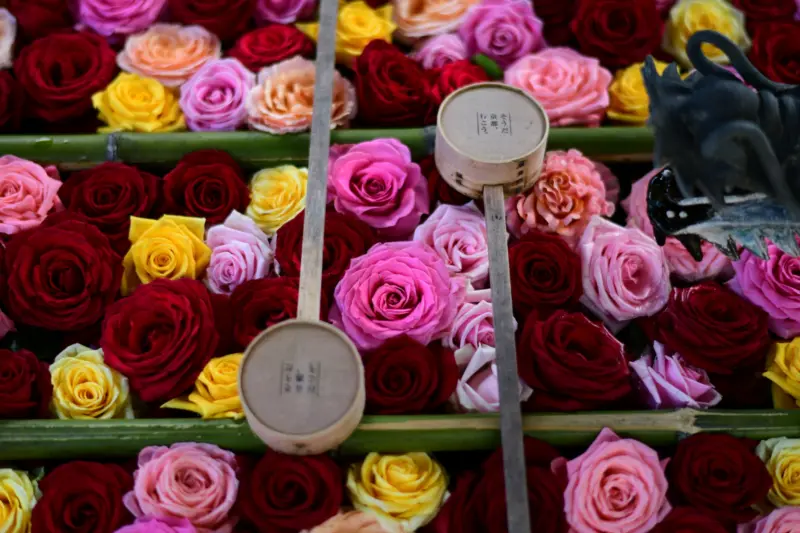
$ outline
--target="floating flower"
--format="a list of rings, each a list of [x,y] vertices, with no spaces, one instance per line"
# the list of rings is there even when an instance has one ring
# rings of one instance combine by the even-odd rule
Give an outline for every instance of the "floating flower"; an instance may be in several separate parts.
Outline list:
[[[97,130],[102,133],[121,131],[143,132],[150,133],[179,131],[186,128],[185,120],[179,104],[178,97],[170,90],[154,79],[123,72],[118,75],[104,90],[94,94],[92,98],[93,107],[98,111],[99,119],[108,125]]]
[[[690,62],[686,52],[686,46],[691,35],[702,30],[713,30],[719,32],[745,51],[750,46],[751,42],[745,27],[745,15],[725,0],[681,0],[670,9],[663,36],[662,48],[685,66],[690,66]],[[704,44],[703,49],[705,55],[713,62],[727,64],[729,60],[723,52],[712,45]]]
[[[58,211],[64,208],[57,193],[62,185],[57,169],[53,166],[43,167],[33,162],[10,155],[0,157],[0,234],[13,234],[23,230],[32,228],[41,224],[52,211]]]
[[[395,0],[394,5],[394,20],[397,25],[397,33],[406,40],[412,40],[423,37],[444,34],[458,29],[464,21],[471,6],[478,5],[481,0]]]
[[[761,441],[756,449],[756,453],[765,464],[773,482],[772,487],[767,495],[771,503],[777,507],[792,506],[800,506],[800,481],[796,473],[800,467],[800,439],[792,439],[783,437]]]
[[[459,34],[466,45],[469,54],[484,54],[493,60],[501,67],[505,68],[521,57],[534,52],[545,46],[542,21],[535,15],[532,2],[525,0],[484,0],[470,8],[465,19],[458,29]]]
[[[10,68],[13,64],[13,49],[17,32],[17,23],[16,19],[5,7],[0,10],[0,69]]]
[[[270,240],[252,219],[233,210],[223,224],[208,229],[206,243],[212,251],[206,275],[206,284],[212,292],[219,294],[230,294],[237,287],[246,281],[265,277],[272,269],[274,251]]]
[[[255,18],[260,24],[269,23],[291,24],[299,20],[304,20],[314,16],[317,6],[317,0],[256,0]]]
[[[617,71],[609,88],[610,101],[607,113],[609,119],[625,123],[637,125],[644,125],[649,117],[649,98],[644,83],[641,71],[644,63],[636,63],[624,69]],[[656,69],[660,75],[669,64],[659,61],[655,61]]]
[[[411,57],[415,60],[426,70],[443,67],[447,64],[469,58],[465,44],[457,34],[442,34],[427,39],[418,43],[411,54]]]
[[[244,414],[238,390],[238,375],[243,353],[237,353],[211,359],[195,382],[194,388],[188,396],[171,400],[163,405],[162,408],[182,409],[199,414],[205,419],[231,418],[236,419],[244,418]]]
[[[233,131],[245,123],[247,118],[247,111],[245,107],[245,99],[255,84],[255,76],[236,59],[227,58],[210,61],[200,68],[181,88],[180,105],[185,117],[188,128],[195,131]]]
[[[115,40],[119,37],[128,35],[145,30],[155,22],[165,8],[167,0],[78,0],[77,5],[77,18],[80,24],[84,25],[101,35]]]
[[[284,224],[299,214],[305,207],[308,172],[306,168],[299,168],[289,165],[260,170],[252,177],[250,185],[251,195],[251,201],[246,211],[247,216],[253,219],[260,228],[269,235],[273,234]]]
[[[31,480],[25,472],[5,468],[0,470],[0,531],[7,533],[30,533],[31,513],[41,495],[36,482]]]

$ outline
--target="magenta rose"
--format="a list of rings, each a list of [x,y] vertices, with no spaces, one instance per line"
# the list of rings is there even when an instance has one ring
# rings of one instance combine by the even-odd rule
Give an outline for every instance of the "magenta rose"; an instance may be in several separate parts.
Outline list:
[[[347,147],[339,146],[332,147],[329,167],[328,196],[337,212],[353,215],[377,230],[384,236],[394,238],[404,238],[411,234],[423,215],[428,213],[429,203],[427,184],[418,164],[412,162],[410,150],[397,140],[385,138],[368,141]]]
[[[274,253],[270,240],[252,219],[234,210],[221,225],[214,226],[207,231],[206,242],[212,252],[209,264],[206,271],[206,284],[211,291],[217,294],[231,294],[234,289],[246,281],[266,277],[272,269]]]
[[[772,511],[769,515],[759,518],[748,524],[739,525],[737,529],[737,533],[794,533],[800,530],[800,508],[796,507],[784,507]]]
[[[299,20],[304,20],[313,17],[317,7],[317,0],[256,0],[256,4],[255,19],[261,24],[272,23],[291,24]]]
[[[115,531],[115,533],[197,533],[196,528],[187,519],[165,518],[140,518],[133,524],[129,525]]]
[[[450,277],[446,264],[429,247],[417,242],[398,242],[374,245],[365,255],[353,259],[349,268],[334,291],[335,305],[331,312],[333,322],[343,329],[361,350],[375,349],[388,339],[404,335],[426,345],[448,333],[464,295],[464,282]]]
[[[167,0],[81,0],[77,3],[77,15],[80,25],[84,26],[105,37],[111,37],[115,39],[145,30],[156,21],[165,9]]]
[[[56,167],[50,166],[45,168],[33,162],[11,155],[0,157],[0,234],[13,234],[39,225],[51,212],[62,210],[63,206],[58,196],[58,191],[62,185]]]
[[[245,100],[249,91],[255,86],[256,78],[237,58],[225,58],[208,61],[180,88],[180,106],[184,114],[188,128],[194,131],[234,131],[246,122],[247,114],[245,107]]]
[[[421,41],[416,45],[410,56],[422,66],[425,70],[440,68],[448,64],[469,58],[464,41],[456,34],[441,34]]]

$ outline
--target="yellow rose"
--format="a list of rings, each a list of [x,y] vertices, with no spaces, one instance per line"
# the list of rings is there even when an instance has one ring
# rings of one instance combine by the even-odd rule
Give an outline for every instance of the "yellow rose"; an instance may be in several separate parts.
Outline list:
[[[243,418],[244,414],[238,391],[238,374],[243,354],[238,353],[211,359],[195,382],[195,388],[187,397],[174,399],[166,403],[161,407],[187,410],[201,415],[204,419],[223,418]]]
[[[442,466],[425,453],[410,453],[402,455],[383,455],[376,453],[370,453],[361,464],[352,465],[348,471],[347,488],[355,509],[374,514],[387,529],[400,526],[407,531],[414,531],[429,522],[437,513],[444,499],[448,483],[446,474]]]
[[[129,131],[150,133],[159,132],[172,132],[187,129],[177,94],[154,79],[142,77],[136,74],[120,73],[104,90],[94,94],[92,98],[93,105],[99,112],[99,119],[109,126],[98,128],[99,132]]]
[[[0,533],[28,533],[31,529],[31,512],[40,495],[37,485],[26,473],[10,469],[0,469]]]
[[[361,0],[357,0],[340,6],[337,24],[336,47],[337,62],[350,66],[361,53],[370,41],[378,39],[391,43],[393,33],[396,27],[392,20],[393,14],[393,8],[390,4],[374,9]],[[297,27],[316,42],[319,26],[318,22],[312,23],[297,23]]]
[[[784,437],[763,440],[756,448],[756,452],[765,464],[773,480],[773,485],[768,494],[769,500],[776,506],[800,506],[800,439],[792,439]]]
[[[148,283],[157,279],[201,278],[210,260],[212,250],[204,243],[205,219],[200,218],[165,215],[158,220],[131,217],[129,239],[132,245],[123,260],[124,271],[121,290],[123,295],[129,295],[138,285]]]
[[[73,344],[59,354],[50,367],[53,396],[52,403],[53,409],[60,419],[94,419],[133,418],[133,412],[130,403],[128,380],[118,372],[104,364],[103,350],[93,350],[80,344]]]
[[[768,355],[766,370],[763,375],[773,383],[773,396],[776,402],[776,408],[797,408],[800,404],[800,336],[789,342],[777,342],[773,344]]]
[[[250,185],[251,201],[246,210],[246,214],[255,221],[264,232],[270,235],[274,234],[280,227],[295,217],[305,208],[306,190],[308,175],[307,169],[288,165],[261,170],[252,177]]]
[[[610,104],[607,113],[608,117],[613,120],[627,123],[640,125],[645,124],[649,116],[649,98],[643,80],[641,69],[644,63],[637,63],[617,72],[609,89]],[[659,73],[663,72],[669,64],[659,61],[655,61],[656,67]]]
[[[663,35],[662,48],[685,66],[690,66],[690,62],[686,54],[686,45],[691,35],[701,30],[714,30],[724,35],[745,51],[751,43],[746,31],[744,14],[724,0],[680,0],[670,11]],[[728,64],[728,58],[717,48],[708,44],[704,44],[703,49],[706,56],[712,61],[722,64]]]

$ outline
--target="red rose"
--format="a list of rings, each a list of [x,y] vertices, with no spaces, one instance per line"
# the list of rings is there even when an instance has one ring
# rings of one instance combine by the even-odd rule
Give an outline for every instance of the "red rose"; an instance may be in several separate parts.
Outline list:
[[[673,509],[667,517],[655,526],[651,533],[728,533],[729,529],[722,524],[717,519],[691,507],[678,507]]]
[[[8,10],[16,17],[20,39],[27,42],[50,34],[54,32],[70,28],[74,25],[73,19],[69,7],[68,0],[8,0]]]
[[[0,349],[0,419],[49,418],[49,406],[52,395],[52,388],[49,370],[49,365],[38,360],[32,352],[23,349],[15,352],[5,349]]]
[[[107,238],[95,227],[84,221],[71,218],[76,215],[63,213],[50,216],[42,225],[13,235],[6,247],[4,261],[7,289],[4,295],[5,310],[15,322],[58,331],[74,331],[93,325],[103,317],[107,307],[117,298],[122,274],[122,260],[113,250]]]
[[[762,23],[757,25],[753,34],[753,43],[749,56],[754,65],[769,78],[775,81],[792,84],[800,84],[800,22],[794,21],[792,22],[776,22]]]
[[[756,367],[751,369],[728,374],[709,374],[709,378],[717,391],[722,397],[722,401],[714,408],[723,409],[773,409],[771,382],[763,376],[763,369]]]
[[[252,18],[256,0],[168,0],[168,7],[171,18],[176,22],[186,25],[200,25],[216,35],[223,41],[229,41],[244,33]]]
[[[572,19],[576,8],[576,0],[536,0],[535,7],[535,13],[544,23],[544,35],[547,42],[550,46],[563,46],[571,44],[574,38],[570,25]]]
[[[575,15],[570,25],[578,44],[578,50],[585,55],[598,58],[603,65],[612,68],[622,68],[641,61],[660,47],[663,27],[663,21],[653,0],[578,0]]]
[[[19,84],[8,70],[0,71],[0,132],[11,133],[19,129],[22,113],[24,106],[24,92]]]
[[[112,533],[131,521],[132,517],[123,504],[123,495],[133,488],[133,477],[124,469],[117,465],[83,461],[75,461],[58,466],[47,474],[38,484],[43,496],[37,503],[32,513],[32,531],[39,533]]]
[[[464,59],[450,63],[440,68],[429,71],[430,76],[433,81],[432,94],[438,105],[450,94],[460,88],[477,83],[490,81],[489,77],[484,69],[474,64],[468,60]]]
[[[583,293],[580,257],[560,236],[532,230],[509,248],[510,276],[513,306],[519,320],[524,321],[531,311],[536,310],[539,318],[545,318],[558,309],[571,310],[576,307]]]
[[[670,487],[669,498],[674,505],[687,505],[711,515],[726,523],[742,523],[754,519],[759,513],[751,507],[764,499],[772,485],[772,479],[764,464],[754,452],[755,442],[723,434],[695,434],[679,442],[674,455],[667,467],[666,472]]]
[[[538,320],[535,314],[531,314],[525,323],[517,349],[517,355],[520,377],[535,390],[533,397],[526,404],[527,409],[537,411],[567,411],[588,410],[609,407],[631,392],[629,370],[623,346],[600,322],[593,322],[582,314],[557,311],[545,321]]]
[[[788,21],[793,19],[797,9],[797,5],[794,0],[731,0],[732,5],[744,12],[747,25],[750,26],[753,22],[778,21]]]
[[[435,112],[436,104],[429,78],[420,66],[394,46],[381,40],[372,40],[356,60],[354,67],[354,83],[359,104],[359,117],[365,125],[391,127],[416,127],[435,122]]]
[[[201,282],[189,279],[170,280],[162,279],[140,286],[129,296],[117,302],[108,309],[102,328],[100,344],[104,351],[106,363],[127,377],[133,390],[146,402],[162,402],[175,398],[193,385],[197,377],[214,354],[219,340],[214,321],[214,311],[208,291]]]
[[[130,246],[129,236],[130,216],[147,217],[152,215],[159,195],[160,181],[156,176],[125,164],[108,162],[89,169],[73,173],[59,190],[59,195],[67,210],[82,215],[92,224],[99,228],[109,239],[112,246],[120,255],[124,255]]]
[[[305,57],[313,57],[315,49],[315,42],[294,26],[279,24],[270,24],[245,34],[238,39],[233,47],[228,52],[229,56],[239,59],[245,67],[256,73],[262,68],[298,55]]]
[[[428,179],[428,189],[431,202],[430,207],[432,212],[439,203],[454,205],[463,205],[471,201],[471,199],[452,188],[441,176],[436,166],[434,156],[427,156],[418,162],[423,174]]]
[[[670,350],[681,354],[689,364],[712,373],[727,374],[756,367],[762,368],[771,341],[768,329],[768,317],[765,312],[740,297],[726,287],[716,282],[708,281],[687,288],[674,288],[666,306],[657,316],[642,320],[642,324],[652,339],[662,343]]]
[[[444,405],[455,390],[459,377],[459,373],[453,352],[436,343],[426,346],[404,335],[387,341],[374,351],[363,354],[365,373],[366,397],[366,413],[371,414],[389,415],[394,414],[416,414],[433,411]]]
[[[93,110],[91,98],[94,93],[103,90],[112,80],[117,70],[115,53],[103,37],[89,32],[66,32],[49,35],[37,40],[22,49],[14,63],[14,72],[26,95],[26,113],[30,116],[49,122],[56,122],[79,118]]]
[[[323,248],[322,286],[329,297],[349,266],[351,260],[366,253],[377,241],[374,230],[364,222],[352,216],[328,210],[325,216],[325,234]],[[301,262],[304,219],[304,212],[300,214],[280,228],[277,233],[275,256],[282,277],[299,279]]]
[[[250,200],[249,190],[243,173],[237,162],[226,152],[218,150],[201,150],[184,155],[176,167],[164,177],[164,212],[171,214],[205,218],[208,225],[221,224],[233,209],[244,213]]]
[[[507,533],[507,523],[502,450],[497,450],[488,458],[479,471],[466,473],[457,482],[453,492],[431,524],[424,530],[430,533]],[[545,442],[525,436],[525,459],[528,487],[528,497],[531,522],[530,532],[539,533],[565,533],[567,529],[564,507],[563,492],[567,484],[566,478],[553,473],[550,468],[551,462],[561,456],[558,451]]]
[[[281,454],[268,449],[264,456],[255,464],[246,464],[240,469],[239,502],[244,517],[260,530],[272,533],[292,533],[313,528],[338,513],[344,498],[344,480],[341,470],[333,460],[325,455],[299,457]]]

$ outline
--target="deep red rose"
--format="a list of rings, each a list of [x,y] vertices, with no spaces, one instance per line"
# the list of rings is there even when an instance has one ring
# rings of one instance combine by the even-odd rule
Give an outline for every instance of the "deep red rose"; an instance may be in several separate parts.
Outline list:
[[[168,7],[171,18],[176,22],[186,25],[200,25],[216,35],[223,41],[230,41],[243,33],[249,25],[253,15],[256,0],[168,0]]]
[[[571,310],[576,307],[583,293],[580,256],[559,236],[532,230],[509,248],[510,277],[513,306],[519,320],[523,322],[534,309],[540,318],[545,318],[558,309]]]
[[[52,396],[52,388],[48,364],[42,362],[31,352],[27,350],[20,350],[15,352],[5,349],[0,349],[0,419],[48,418],[50,401]]]
[[[598,58],[604,66],[611,68],[623,68],[643,60],[660,47],[663,28],[663,22],[654,0],[578,0],[575,14],[570,26],[578,44],[578,50],[585,55]]]
[[[430,208],[432,213],[438,203],[454,205],[463,205],[471,201],[471,199],[452,188],[441,176],[436,166],[434,156],[427,156],[418,162],[423,174],[428,179],[428,190],[431,201]]]
[[[765,498],[772,485],[772,479],[764,464],[754,452],[756,442],[723,434],[706,434],[693,435],[679,442],[673,457],[667,466],[666,473],[669,483],[669,499],[675,505],[688,505],[713,516],[725,523],[742,523],[754,519],[759,513],[751,507]]]
[[[263,532],[280,533],[295,533],[299,530],[311,529],[338,513],[344,498],[344,480],[341,470],[331,458],[325,455],[299,457],[281,454],[269,449],[263,457],[254,464],[249,461],[240,468],[239,503],[245,518]]]
[[[366,413],[371,414],[389,415],[394,414],[416,414],[434,411],[443,406],[454,392],[459,378],[459,372],[453,352],[436,343],[426,346],[406,336],[389,339],[374,351],[363,354],[365,373],[366,397]]]
[[[650,533],[729,533],[729,529],[722,524],[717,519],[691,507],[677,507],[672,510]]]
[[[359,117],[364,125],[391,127],[416,127],[436,122],[435,111],[437,104],[432,92],[432,87],[428,76],[418,64],[394,46],[381,40],[372,40],[355,62],[354,69],[355,73],[354,80],[359,106]]]
[[[438,105],[449,95],[456,90],[469,85],[477,83],[490,81],[489,77],[484,69],[472,63],[471,61],[465,59],[450,63],[442,67],[428,71],[432,81],[432,94]]]
[[[674,288],[666,306],[658,315],[641,321],[644,328],[652,339],[662,343],[670,350],[681,354],[689,364],[712,373],[727,374],[756,367],[761,368],[771,341],[768,329],[768,317],[765,312],[740,297],[726,287],[716,282],[708,281],[687,288]]]
[[[67,179],[59,190],[59,195],[67,210],[83,215],[92,224],[99,228],[109,239],[112,246],[120,255],[124,255],[130,246],[129,236],[130,216],[147,217],[152,215],[158,199],[160,190],[160,180],[156,176],[123,163],[107,162],[92,168],[74,173]]]
[[[593,322],[583,314],[557,311],[546,320],[540,320],[533,312],[526,321],[517,348],[517,355],[520,377],[535,390],[535,395],[525,405],[526,409],[536,411],[571,411],[596,409],[610,406],[632,392],[629,371],[623,345],[599,322]]]
[[[68,0],[8,0],[8,10],[16,17],[17,21],[20,40],[27,42],[50,34],[54,32],[70,28],[75,24],[69,8]]]
[[[7,245],[4,257],[4,269],[8,286],[4,296],[5,310],[15,322],[58,331],[74,331],[93,325],[103,317],[107,307],[117,298],[122,274],[122,259],[112,248],[107,237],[95,227],[69,213],[49,216],[42,225],[13,235]]]
[[[748,27],[751,27],[751,23],[756,23],[768,21],[788,21],[793,19],[797,9],[797,5],[794,0],[731,0],[730,4],[744,12]]]
[[[244,212],[250,200],[250,196],[244,175],[239,165],[228,153],[218,150],[201,150],[184,155],[176,167],[164,177],[164,211],[168,214],[205,218],[208,225],[221,224],[233,210]]]
[[[22,113],[24,106],[24,92],[19,84],[8,70],[0,71],[0,132],[7,133],[12,133],[19,129]]]
[[[433,521],[424,531],[430,533],[507,533],[507,523],[502,450],[497,450],[486,461],[478,471],[466,473],[459,478],[451,495]],[[550,463],[561,455],[551,445],[530,437],[525,437],[525,455],[528,485],[528,498],[532,533],[566,533],[567,525],[564,513],[563,492],[567,484],[566,477],[552,473]]]
[[[570,24],[576,9],[576,0],[536,0],[535,7],[535,13],[544,23],[543,33],[547,42],[550,46],[563,46],[572,44],[574,37]]]
[[[189,279],[170,280],[162,279],[138,287],[131,295],[117,302],[108,309],[103,325],[100,344],[104,351],[105,362],[128,378],[132,389],[144,402],[163,402],[176,397],[191,387],[215,352],[219,339],[214,322],[214,311],[208,291],[201,282]]]
[[[26,95],[26,115],[49,122],[59,122],[82,117],[92,110],[91,95],[104,89],[112,80],[117,70],[115,53],[103,37],[89,32],[65,32],[52,34],[37,40],[22,49],[14,63],[14,72]]]
[[[790,22],[772,22],[758,24],[753,34],[753,42],[749,56],[754,65],[767,77],[778,82],[793,84],[800,84],[800,22],[794,21]]]
[[[336,285],[343,276],[350,264],[351,260],[364,254],[377,242],[375,231],[367,224],[355,217],[328,209],[325,216],[325,233],[323,249],[322,286],[330,298]],[[300,214],[280,228],[277,233],[275,256],[276,261],[279,266],[281,276],[299,279],[301,262],[304,219],[304,212]]]
[[[38,484],[43,496],[37,503],[32,513],[32,531],[39,533],[112,533],[131,521],[132,517],[122,502],[124,494],[133,488],[133,476],[119,465],[82,461],[75,461],[58,466],[47,474]]]
[[[228,52],[229,56],[239,59],[244,66],[257,74],[262,68],[298,55],[305,57],[313,57],[315,49],[315,42],[294,26],[281,24],[270,24],[245,34],[238,39],[235,44]]]

